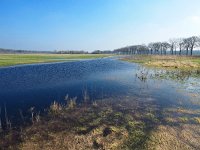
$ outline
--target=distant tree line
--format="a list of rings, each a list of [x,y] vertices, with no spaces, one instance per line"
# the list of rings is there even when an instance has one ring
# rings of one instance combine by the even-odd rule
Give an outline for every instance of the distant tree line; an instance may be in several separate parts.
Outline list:
[[[113,53],[118,54],[127,54],[131,55],[136,54],[152,54],[165,55],[169,54],[174,55],[193,55],[194,48],[195,49],[196,49],[200,47],[200,36],[190,36],[192,37],[184,38],[178,38],[170,39],[169,41],[165,42],[152,42],[147,45],[144,44],[140,45],[136,45],[128,46],[113,50],[114,51],[108,50],[94,50],[93,52],[89,52],[92,54],[109,54]],[[43,53],[62,54],[87,54],[89,53],[88,51],[80,50],[65,50],[45,51],[25,50],[20,50],[6,49],[0,48],[0,53],[26,53]]]
[[[20,50],[8,49],[0,48],[0,54],[27,54],[42,53],[55,53],[52,51],[43,51],[29,50]]]
[[[39,53],[54,54],[85,54],[89,53],[86,51],[80,50],[82,51],[78,50],[59,50],[49,51],[45,51],[29,50],[22,50],[6,49],[0,48],[0,53],[7,54],[30,54]]]
[[[6,49],[0,48],[0,55],[1,53],[6,54],[30,54],[39,53],[54,54],[89,54],[89,53],[88,51],[80,50],[60,50],[48,51],[44,51],[28,50],[22,50]],[[93,54],[110,54],[114,52],[115,51],[107,50],[95,50],[91,52],[90,53]]]
[[[114,52],[110,50],[96,50],[90,53],[95,54],[112,54]]]
[[[88,52],[86,51],[80,50],[82,51],[78,50],[62,50],[60,51],[55,51],[56,54],[88,54]]]
[[[200,46],[200,36],[191,36],[193,37],[183,38],[177,38],[171,39],[167,42],[154,42],[147,44],[149,45],[142,44],[144,45],[137,45],[129,46],[117,49],[114,50],[114,53],[123,54],[154,54],[165,55],[169,54],[174,55],[183,55],[181,54],[189,55],[193,55],[193,52],[195,48],[199,48]]]

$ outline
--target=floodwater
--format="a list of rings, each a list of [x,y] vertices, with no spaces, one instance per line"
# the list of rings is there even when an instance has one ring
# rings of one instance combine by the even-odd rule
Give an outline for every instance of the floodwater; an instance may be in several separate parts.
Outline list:
[[[109,98],[114,100],[121,97],[123,98],[136,97],[144,101],[147,100],[153,100],[162,107],[166,107],[170,105],[176,105],[180,104],[186,107],[199,107],[196,103],[191,103],[191,96],[190,93],[197,94],[192,99],[199,100],[200,86],[200,82],[199,78],[189,77],[184,82],[180,83],[175,80],[167,78],[156,78],[157,74],[155,70],[145,68],[133,63],[124,62],[113,58],[101,58],[103,59],[85,60],[71,62],[53,63],[45,64],[23,65],[0,68],[0,97],[1,119],[5,117],[5,109],[10,121],[14,122],[20,118],[20,112],[26,113],[31,107],[35,107],[38,111],[42,111],[50,105],[54,101],[63,102],[66,95],[70,97],[77,97],[77,102],[81,102],[85,94],[87,93],[88,99],[92,101],[100,100]]]

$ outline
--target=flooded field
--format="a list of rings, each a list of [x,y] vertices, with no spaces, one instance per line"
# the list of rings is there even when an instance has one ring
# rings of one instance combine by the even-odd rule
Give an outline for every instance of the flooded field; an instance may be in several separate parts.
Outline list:
[[[58,148],[56,144],[52,145],[40,140],[51,134],[53,140],[67,136],[62,143],[64,148],[74,149],[65,140],[71,140],[71,143],[79,141],[78,145],[84,149],[153,149],[154,146],[158,149],[168,149],[172,146],[184,149],[196,149],[200,148],[198,141],[200,136],[200,110],[199,112],[200,104],[200,74],[198,70],[184,72],[180,70],[174,71],[150,68],[144,67],[138,64],[125,62],[112,58],[102,58],[104,59],[86,60],[81,61],[44,64],[15,66],[11,67],[0,68],[0,93],[1,115],[1,125],[3,129],[12,128],[22,126],[28,122],[34,125],[23,130],[26,138],[22,137],[14,142],[14,146],[19,146],[23,149],[28,149],[33,146],[35,140],[46,148],[51,147]],[[38,117],[48,115],[42,119],[38,119]],[[37,145],[35,149],[42,148]],[[4,147],[9,146],[4,143]],[[160,143],[158,148],[156,143]],[[111,144],[111,138],[114,143]],[[35,139],[29,138],[34,136]],[[5,141],[9,139],[4,138]]]

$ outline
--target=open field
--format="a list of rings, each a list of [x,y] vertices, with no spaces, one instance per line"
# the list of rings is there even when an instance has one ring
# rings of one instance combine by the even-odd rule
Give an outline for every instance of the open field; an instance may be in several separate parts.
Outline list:
[[[105,54],[0,54],[0,67],[3,66],[11,66],[21,64],[27,64],[38,63],[55,62],[68,61],[76,59],[89,59],[100,58],[109,56],[111,55]]]
[[[177,68],[182,69],[199,68],[200,68],[200,58],[199,56],[195,56],[191,57],[192,56],[185,57],[187,56],[174,56],[154,55],[133,55],[135,56],[128,57],[121,59],[130,62],[138,63],[142,64],[146,66],[157,67],[173,69]]]

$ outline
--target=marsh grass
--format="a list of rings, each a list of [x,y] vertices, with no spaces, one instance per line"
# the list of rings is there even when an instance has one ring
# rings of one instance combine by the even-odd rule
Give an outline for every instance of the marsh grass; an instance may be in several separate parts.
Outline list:
[[[200,121],[199,123],[200,112],[197,108],[197,110],[180,107],[175,107],[173,108],[165,108],[162,112],[163,120],[163,124],[161,124],[151,131],[149,139],[146,144],[147,145],[147,149],[156,149],[160,150],[163,149],[176,149],[180,150],[184,149],[200,149],[200,142],[199,144],[200,138]]]
[[[122,58],[122,60],[130,62],[138,63],[142,64],[146,66],[153,67],[163,68],[174,69],[182,69],[187,70],[192,68],[195,69],[200,69],[200,57],[198,56],[179,56],[165,55],[167,56],[161,55],[133,55],[135,56],[125,57],[127,58]]]
[[[66,95],[64,103],[53,102],[49,108],[46,115],[39,116],[39,121],[37,121],[36,117],[38,113],[34,112],[34,124],[24,127],[17,131],[16,130],[12,130],[6,133],[1,133],[0,149],[9,149],[35,150],[46,149],[50,150],[59,149],[81,150],[88,149],[117,149],[115,150],[124,149],[130,150],[139,149],[167,149],[175,147],[179,148],[184,147],[191,148],[193,147],[200,148],[198,143],[199,133],[200,121],[199,123],[200,114],[199,110],[188,109],[181,107],[171,107],[163,109],[156,103],[152,100],[146,101],[145,102],[140,99],[134,98],[133,99],[121,98],[113,100],[109,99],[98,101],[85,103],[77,105],[75,98],[70,98]],[[191,138],[187,138],[188,135]],[[180,132],[181,138],[179,135]]]
[[[182,69],[174,69],[156,68],[150,68],[143,66],[138,66],[137,71],[135,74],[136,78],[143,82],[148,82],[148,80],[156,80],[161,81],[163,80],[172,81],[177,84],[181,84],[185,86],[187,85],[191,85],[193,87],[197,87],[197,90],[199,89],[198,85],[199,85],[200,74],[200,70],[198,69],[192,69],[188,70]],[[196,92],[196,89],[193,93],[191,90],[190,92],[187,92],[188,96],[193,97],[197,97],[200,95],[194,92]],[[198,104],[198,101],[197,102]]]
[[[38,125],[37,130],[44,125],[50,133],[55,134],[60,134],[64,130],[68,134],[64,133],[63,137],[66,137],[64,141],[68,141],[70,143],[62,145],[66,148],[70,149],[74,146],[74,149],[91,149],[95,148],[100,149],[119,149],[135,147],[141,147],[145,141],[146,132],[148,127],[148,125],[144,123],[144,120],[152,124],[155,121],[152,121],[149,112],[145,115],[140,114],[140,119],[136,117],[132,111],[137,108],[133,107],[131,111],[127,106],[130,105],[128,101],[123,104],[118,104],[111,102],[108,103],[104,102],[100,102],[95,105],[88,104],[86,108],[85,105],[77,107],[69,108],[69,105],[61,105],[54,103],[52,108],[57,111],[49,111],[51,112],[48,117],[50,119],[46,122]],[[27,142],[30,144],[33,142],[30,138],[24,143],[23,147],[26,146]],[[79,142],[78,147],[76,146],[77,144],[74,140],[78,140]],[[31,137],[40,136],[35,134],[30,136]],[[32,127],[28,129],[32,132],[33,128]],[[41,141],[38,139],[36,137],[37,142]],[[74,138],[70,137],[73,135]],[[145,113],[144,111],[140,113]],[[82,138],[84,136],[84,141]],[[79,140],[80,137],[82,141]]]
[[[146,106],[147,104],[142,105],[137,101],[132,101],[124,100],[122,104],[122,100],[114,101],[110,100],[89,102],[81,105],[77,105],[75,99],[67,97],[67,102],[62,104],[55,102],[49,107],[47,115],[39,117],[39,121],[36,121],[37,116],[35,112],[32,118],[33,124],[23,128],[16,133],[19,135],[16,139],[14,130],[9,132],[3,136],[4,138],[3,142],[0,145],[1,148],[5,148],[12,147],[20,149],[82,149],[125,149],[142,148],[147,138],[147,132],[152,128],[153,124],[157,124],[156,116],[154,111],[149,111]],[[152,115],[149,113],[153,113]]]

